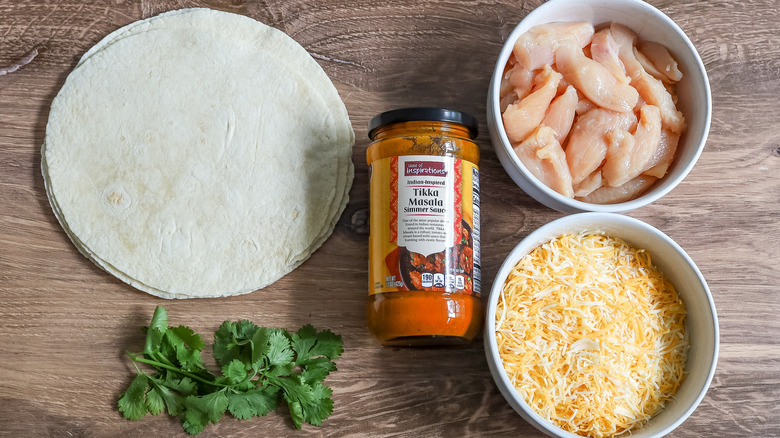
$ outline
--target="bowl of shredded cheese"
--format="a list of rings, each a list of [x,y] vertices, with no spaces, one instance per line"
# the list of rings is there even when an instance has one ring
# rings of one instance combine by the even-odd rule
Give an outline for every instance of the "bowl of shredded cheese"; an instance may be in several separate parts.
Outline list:
[[[690,415],[706,394],[716,367],[720,338],[716,311],[709,287],[696,265],[680,246],[659,230],[639,220],[613,213],[581,213],[554,220],[531,233],[510,252],[497,274],[490,293],[486,325],[485,348],[491,372],[502,395],[524,419],[547,435],[559,437],[660,437],[672,431]]]

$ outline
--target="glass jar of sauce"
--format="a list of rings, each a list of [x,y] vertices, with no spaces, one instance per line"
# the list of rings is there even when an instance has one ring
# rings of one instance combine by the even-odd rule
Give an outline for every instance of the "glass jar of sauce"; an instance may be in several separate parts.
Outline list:
[[[470,341],[480,332],[483,320],[483,309],[481,297],[479,178],[479,148],[473,141],[477,135],[477,120],[469,114],[440,108],[406,108],[378,114],[369,124],[369,136],[372,142],[367,151],[370,179],[369,292],[367,319],[369,329],[383,344],[404,346],[460,344]]]

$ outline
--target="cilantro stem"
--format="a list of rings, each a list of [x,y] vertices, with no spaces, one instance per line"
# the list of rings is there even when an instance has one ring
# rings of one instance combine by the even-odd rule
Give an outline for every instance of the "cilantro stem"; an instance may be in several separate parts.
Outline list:
[[[127,352],[128,356],[135,362],[139,362],[148,364],[159,368],[163,368],[168,370],[173,371],[201,382],[211,386],[225,388],[229,386],[204,379],[198,375],[185,371],[184,371],[177,367],[173,366],[157,361],[148,359],[141,357],[137,354]]]
[[[170,366],[175,366],[168,358],[156,351],[153,355],[154,360],[157,360],[166,364]]]

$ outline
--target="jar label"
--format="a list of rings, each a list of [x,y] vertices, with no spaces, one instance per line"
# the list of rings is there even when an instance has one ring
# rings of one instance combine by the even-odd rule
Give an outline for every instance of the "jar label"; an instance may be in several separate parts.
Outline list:
[[[423,290],[479,295],[481,275],[479,253],[479,181],[478,168],[471,162],[455,158],[424,155],[409,155],[376,160],[371,166],[371,215],[382,219],[372,221],[370,241],[371,260],[369,293]]]

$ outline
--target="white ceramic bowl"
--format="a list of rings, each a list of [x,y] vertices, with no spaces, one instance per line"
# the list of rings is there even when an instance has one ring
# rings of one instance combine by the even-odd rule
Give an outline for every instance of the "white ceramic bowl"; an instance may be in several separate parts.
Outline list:
[[[550,0],[529,13],[510,34],[499,55],[489,88],[487,103],[487,119],[490,136],[500,162],[514,182],[534,199],[551,208],[567,213],[590,211],[607,212],[620,212],[632,210],[659,199],[680,183],[691,170],[703,150],[710,127],[712,105],[710,88],[705,68],[695,48],[687,36],[670,18],[654,7],[640,0]],[[529,172],[514,153],[505,131],[500,110],[500,86],[503,73],[517,38],[533,26],[555,21],[587,21],[597,25],[612,22],[617,22],[626,25],[639,35],[640,40],[655,41],[667,47],[677,60],[684,77],[677,85],[678,108],[685,116],[687,128],[680,140],[674,162],[667,174],[648,191],[632,201],[606,205],[587,203],[568,198],[547,187]]]
[[[660,437],[669,433],[678,426],[693,412],[705,395],[715,371],[719,346],[719,328],[715,306],[705,279],[685,251],[670,238],[655,228],[639,220],[613,213],[582,213],[563,217],[545,225],[530,234],[511,251],[498,271],[490,293],[484,339],[486,355],[491,373],[501,393],[514,409],[528,422],[547,435],[558,437],[579,437],[548,422],[531,409],[516,390],[508,378],[498,352],[495,329],[497,303],[507,277],[515,265],[527,254],[540,245],[563,234],[585,231],[603,231],[613,236],[621,238],[631,246],[648,250],[654,263],[674,285],[688,312],[686,325],[691,347],[688,353],[686,367],[687,374],[673,400],[668,402],[664,410],[650,420],[641,428],[631,433],[632,438]]]

